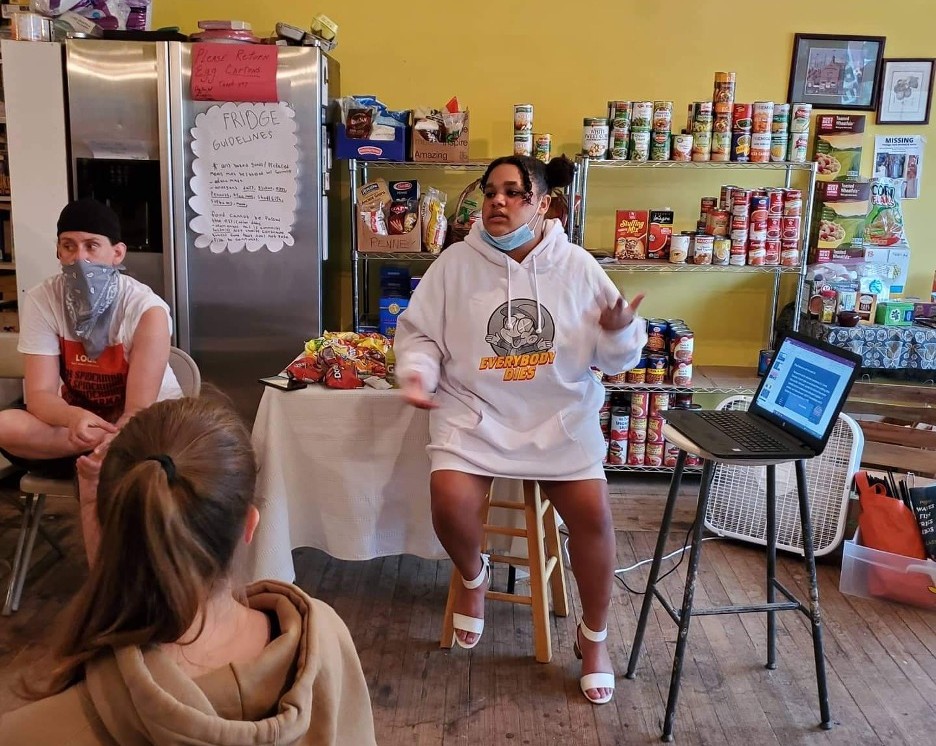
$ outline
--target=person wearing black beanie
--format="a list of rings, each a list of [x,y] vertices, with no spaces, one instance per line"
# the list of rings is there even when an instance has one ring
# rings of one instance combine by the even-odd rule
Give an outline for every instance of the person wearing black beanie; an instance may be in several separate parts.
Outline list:
[[[0,450],[12,463],[46,476],[60,477],[73,474],[76,457],[108,443],[121,426],[135,413],[159,399],[179,397],[182,393],[168,363],[171,332],[170,308],[149,287],[120,273],[127,248],[121,241],[120,220],[111,207],[96,200],[85,198],[66,204],[58,219],[56,252],[63,271],[28,291],[20,302],[20,332],[17,350],[25,355],[25,408],[0,411]]]

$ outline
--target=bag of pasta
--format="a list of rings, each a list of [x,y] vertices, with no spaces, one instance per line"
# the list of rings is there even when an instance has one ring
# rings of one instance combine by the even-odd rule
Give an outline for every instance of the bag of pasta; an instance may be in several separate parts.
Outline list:
[[[883,246],[906,245],[900,194],[902,185],[900,181],[882,177],[873,179],[871,184],[870,210],[865,222],[864,235],[866,246]]]

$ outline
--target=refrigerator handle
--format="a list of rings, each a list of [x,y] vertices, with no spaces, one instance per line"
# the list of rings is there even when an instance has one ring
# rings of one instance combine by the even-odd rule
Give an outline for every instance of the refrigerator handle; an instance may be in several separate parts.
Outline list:
[[[164,207],[162,223],[163,270],[165,294],[174,323],[173,327],[172,344],[178,347],[178,298],[175,285],[175,238],[173,230],[174,220],[170,130],[170,101],[168,59],[168,45],[158,44],[156,50],[157,74],[158,150],[160,169],[160,182],[161,202]]]
[[[188,269],[188,243],[185,196],[186,192],[184,104],[190,93],[185,89],[186,73],[183,69],[183,47],[181,42],[167,42],[166,47],[168,65],[162,69],[167,73],[169,104],[164,130],[168,132],[169,152],[168,163],[171,201],[164,203],[168,205],[167,218],[173,235],[172,248],[173,283],[176,301],[175,327],[177,331],[177,347],[191,354],[191,311]]]

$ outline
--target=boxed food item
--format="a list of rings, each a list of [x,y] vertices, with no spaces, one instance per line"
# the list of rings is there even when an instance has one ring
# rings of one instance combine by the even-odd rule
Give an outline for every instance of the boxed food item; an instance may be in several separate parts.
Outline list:
[[[877,305],[875,316],[875,323],[887,326],[909,326],[913,324],[914,316],[914,306],[913,302],[903,301],[886,300]]]
[[[394,200],[388,185],[383,179],[377,179],[359,187],[356,194],[356,202],[358,250],[362,252],[377,253],[388,253],[399,252],[412,253],[421,251],[421,235],[417,201],[402,199]],[[394,182],[397,197],[404,192],[396,186],[404,182]]]
[[[809,245],[809,263],[819,263],[864,258],[864,226],[870,207],[870,183],[866,181],[851,182],[817,182]]]
[[[381,297],[379,300],[379,333],[391,339],[395,337],[397,318],[408,305],[409,299],[401,297]]]
[[[857,180],[860,175],[860,167],[866,117],[862,115],[848,115],[828,114],[816,116],[816,135],[813,160],[818,163],[817,174],[817,181],[848,181]]]
[[[618,210],[616,213],[614,255],[616,260],[638,260],[647,258],[647,247],[649,224],[649,211]]]
[[[674,220],[674,211],[669,209],[649,210],[648,248],[647,252],[648,258],[664,260],[668,258]]]
[[[914,309],[913,313],[914,319],[936,319],[936,301],[932,302],[921,302],[917,300],[913,302]]]
[[[878,300],[877,295],[870,293],[859,293],[857,299],[855,310],[859,315],[859,323],[864,324],[875,324],[876,310]]]
[[[411,156],[413,161],[420,162],[455,163],[465,163],[469,161],[469,112],[460,112],[463,116],[463,122],[460,131],[453,137],[446,136],[444,129],[440,137],[425,137],[429,133],[419,128],[419,122],[413,127],[411,135]]]

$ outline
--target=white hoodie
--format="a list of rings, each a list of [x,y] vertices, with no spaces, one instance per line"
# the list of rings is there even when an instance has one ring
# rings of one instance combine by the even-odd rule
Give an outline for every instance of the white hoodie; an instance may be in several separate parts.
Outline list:
[[[644,321],[637,319],[622,331],[607,332],[598,325],[601,312],[617,303],[620,293],[595,259],[583,249],[569,242],[558,220],[545,223],[544,239],[519,263],[483,241],[477,223],[464,241],[451,246],[430,266],[398,321],[395,344],[398,377],[417,372],[439,407],[431,411],[429,453],[433,470],[451,469],[502,477],[556,480],[602,476],[600,464],[605,448],[597,414],[603,402],[603,388],[588,369],[593,365],[610,374],[633,368],[647,339]]]

